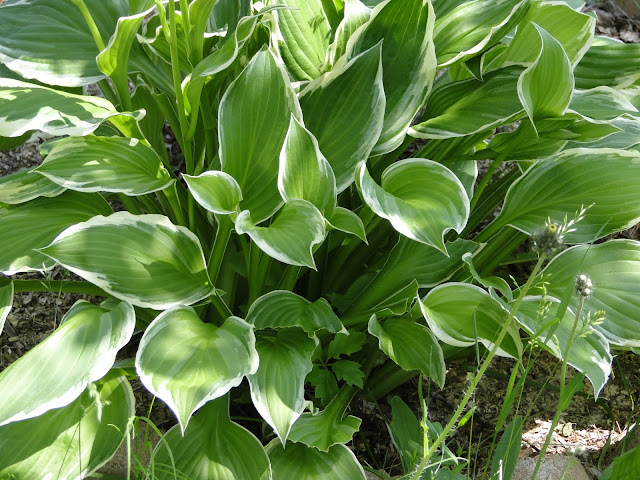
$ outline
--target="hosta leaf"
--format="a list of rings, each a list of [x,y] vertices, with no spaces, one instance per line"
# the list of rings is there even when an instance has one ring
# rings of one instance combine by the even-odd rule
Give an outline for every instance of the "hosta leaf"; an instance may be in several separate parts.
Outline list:
[[[568,343],[574,324],[576,311],[568,308],[559,323],[552,322],[558,305],[561,301],[551,298],[547,298],[552,303],[546,313],[541,313],[546,298],[530,296],[525,298],[517,312],[516,318],[523,328],[533,335],[538,336],[540,341],[559,359],[563,359],[567,350]],[[611,372],[612,357],[609,351],[609,344],[603,334],[583,322],[587,313],[583,311],[574,335],[567,359],[569,364],[586,375],[593,385],[595,398],[607,382]]]
[[[542,28],[560,43],[568,57],[572,66],[576,65],[588,49],[592,39],[596,20],[593,16],[578,12],[561,2],[547,2],[533,1],[524,20],[519,24],[515,35],[508,48],[500,60],[508,64],[514,64],[528,65],[534,62],[542,46],[541,37],[535,26]]]
[[[608,148],[621,149],[625,150],[634,147],[640,143],[640,119],[636,117],[628,117],[630,118],[621,117],[608,123],[609,127],[613,127],[620,130],[598,140],[590,142],[579,144],[571,141],[567,143],[567,149],[584,147],[595,148]]]
[[[628,44],[605,38],[597,37],[575,69],[576,88],[587,89],[602,86],[608,86],[616,88],[622,88],[632,85],[640,78],[640,43],[634,43]]]
[[[0,78],[0,136],[13,137],[20,136],[29,130],[40,130],[49,134],[59,136],[65,135],[78,136],[86,135],[92,132],[103,122],[109,118],[120,114],[111,103],[102,98],[71,94],[33,84],[5,78]]]
[[[331,228],[355,235],[360,238],[363,242],[367,243],[365,228],[363,222],[357,214],[347,209],[341,207],[337,207],[331,216],[327,221]]]
[[[371,18],[371,9],[364,4],[359,0],[345,0],[343,14],[343,18],[335,33],[335,39],[330,48],[329,52],[331,64],[335,64],[337,60],[346,53],[347,45],[349,39],[359,27],[365,24]]]
[[[291,114],[300,116],[297,100],[283,68],[268,49],[262,49],[253,58],[240,75],[226,91],[220,105],[218,126],[220,142],[220,159],[223,171],[234,177],[243,192],[242,209],[251,211],[252,218],[257,224],[273,215],[282,203],[277,187],[278,161],[283,142],[289,126]]]
[[[206,209],[215,214],[229,214],[236,213],[239,203],[242,199],[242,193],[235,179],[226,173],[219,171],[207,171],[198,176],[182,175],[189,189],[195,200]]]
[[[24,144],[30,139],[34,132],[32,131],[26,131],[22,136],[16,137],[0,137],[0,152],[12,150],[19,147]]]
[[[271,480],[271,469],[267,455],[259,440],[249,431],[230,420],[228,410],[229,397],[225,396],[204,405],[194,416],[183,436],[177,425],[168,431],[164,438],[156,447],[153,457],[155,465],[155,475],[158,480],[165,480],[175,479],[173,465],[178,478],[187,478],[193,480],[206,480],[210,479],[223,480]]]
[[[13,423],[0,427],[0,476],[9,479],[43,479],[78,480],[84,478],[108,461],[112,457],[123,440],[131,417],[135,414],[135,399],[130,385],[124,377],[118,377],[103,383],[93,384],[74,401],[65,407],[49,411],[38,417]]]
[[[46,157],[42,165],[34,170],[65,188],[83,192],[96,192],[100,191],[117,192],[132,196],[145,194],[164,189],[173,182],[169,173],[162,164],[162,160],[154,150],[135,139],[119,137],[104,137],[89,136],[85,137],[70,137],[57,144]]]
[[[392,151],[402,143],[407,129],[424,102],[435,77],[437,65],[433,40],[433,32],[435,16],[430,0],[389,0],[377,6],[372,13],[371,20],[350,39],[347,49],[349,59],[376,45],[383,39],[382,54],[383,82],[386,101],[383,129],[372,154],[378,155]]]
[[[322,0],[270,0],[266,5],[285,5],[290,8],[276,10],[274,14],[276,19],[277,39],[275,43],[285,64],[294,78],[298,80],[311,80],[319,76],[331,38],[331,27],[323,9]]]
[[[288,443],[285,449],[279,442],[273,441],[266,447],[270,459],[274,477],[279,479],[314,480],[320,479],[327,480],[365,480],[364,471],[351,450],[344,445],[334,445],[326,453],[300,443]]]
[[[521,75],[518,82],[518,95],[532,123],[547,118],[561,117],[565,112],[571,100],[574,84],[574,80],[570,61],[563,49],[561,44],[542,28],[536,26],[542,40],[542,47],[539,55],[533,64],[526,69]]]
[[[379,323],[375,315],[369,320],[368,331],[378,339],[380,348],[396,363],[406,371],[418,370],[431,379],[442,388],[445,381],[445,364],[442,349],[433,333],[426,327],[411,320],[399,318],[390,318]]]
[[[324,219],[320,211],[310,203],[304,200],[291,200],[286,203],[273,222],[267,227],[256,226],[252,219],[253,215],[247,209],[239,214],[235,223],[235,227],[238,234],[248,234],[260,249],[276,260],[292,265],[304,266],[315,269],[315,262],[313,256],[313,247],[322,243],[325,237],[326,229]]]
[[[0,250],[0,271],[7,275],[30,270],[42,270],[50,268],[55,264],[53,260],[34,250],[47,246],[57,235],[68,227],[77,223],[88,220],[96,215],[107,215],[112,211],[106,201],[97,194],[83,194],[75,192],[65,192],[53,199],[44,197],[18,205],[12,205],[0,208],[0,243],[5,247]]]
[[[614,232],[624,230],[636,224],[640,218],[640,200],[637,194],[637,186],[640,181],[640,153],[609,149],[574,149],[565,151],[536,163],[510,187],[502,210],[491,228],[495,231],[503,226],[508,225],[530,234],[543,226],[548,218],[561,224],[566,217],[570,220],[583,208],[589,207],[582,220],[575,224],[575,231],[566,234],[565,242],[570,244],[588,242]]]
[[[254,405],[262,417],[271,425],[283,444],[285,443],[291,427],[301,414],[305,408],[304,390],[305,378],[312,369],[312,363],[311,358],[316,347],[316,342],[300,329],[280,329],[275,336],[263,334],[256,339],[256,348],[259,358],[258,370],[252,375],[248,376],[252,400]]]
[[[207,274],[204,257],[198,238],[186,228],[173,225],[166,217],[159,215],[133,215],[128,212],[118,212],[108,217],[97,216],[86,222],[77,224],[64,231],[48,246],[40,250],[70,270],[97,285],[116,297],[143,308],[164,309],[183,304],[190,304],[202,299],[214,291]]]
[[[296,118],[292,116],[288,132],[280,156],[280,162],[278,178],[278,186],[283,199],[288,202],[290,198],[306,200],[314,205],[324,216],[331,216],[336,206],[336,180],[330,165],[320,150],[316,139]]]
[[[499,41],[507,33],[515,27],[522,18],[529,4],[529,0],[505,0],[501,1],[489,0],[472,0],[461,4],[443,15],[439,15],[436,20],[434,32],[434,42],[439,64],[445,66],[467,59]],[[436,5],[443,1],[437,0]]]
[[[624,95],[610,87],[602,86],[587,90],[575,90],[569,106],[570,111],[576,112],[583,116],[598,120],[612,120],[618,118],[624,113],[629,113],[636,114],[638,110]]]
[[[10,280],[9,283],[5,285],[0,286],[0,334],[2,333],[4,326],[6,320],[12,307],[13,297],[14,291],[13,284]]]
[[[251,0],[218,0],[215,5],[208,19],[207,28],[207,32],[224,32],[225,30],[230,33],[234,31],[239,22],[242,17],[249,15],[251,8]]]
[[[431,329],[442,342],[456,346],[470,346],[479,342],[491,349],[509,313],[484,290],[471,284],[453,283],[447,283],[434,288],[419,302],[421,310]],[[522,346],[517,325],[512,324],[497,351],[497,355],[519,358],[522,351]]]
[[[360,426],[361,422],[359,418],[349,415],[345,417],[344,397],[348,392],[343,388],[324,410],[316,414],[305,413],[295,422],[288,438],[293,442],[299,442],[326,452],[334,445],[347,443],[351,441],[353,436]]]
[[[47,411],[65,406],[74,400],[85,390],[89,383],[98,380],[106,374],[114,363],[116,354],[130,339],[135,326],[135,313],[133,307],[127,303],[109,300],[98,306],[80,300],[67,312],[59,328],[44,341],[8,367],[0,376],[0,390],[13,392],[4,399],[0,411],[0,425],[35,417]]]
[[[274,328],[300,327],[310,335],[314,335],[316,331],[323,329],[334,334],[343,330],[343,326],[327,301],[321,298],[312,303],[304,298],[289,291],[277,290],[262,296],[251,305],[245,320],[257,329]]]
[[[250,17],[245,17],[240,20],[238,27],[230,38],[217,50],[216,50],[195,66],[192,73],[185,78],[182,86],[185,97],[186,107],[191,112],[191,106],[197,104],[201,93],[207,78],[221,72],[227,68],[235,61],[243,46],[253,33],[258,19],[257,15]]]
[[[0,15],[0,61],[27,79],[36,79],[47,84],[69,86],[78,86],[93,83],[105,77],[96,64],[96,57],[99,52],[90,30],[79,9],[72,0],[10,0],[3,5]],[[110,38],[116,27],[116,23],[119,18],[128,15],[127,1],[122,0],[84,0],[104,40]]]
[[[316,137],[321,151],[325,156],[335,173],[338,192],[342,191],[353,182],[355,165],[368,157],[377,141],[382,129],[385,105],[385,96],[382,79],[381,45],[377,45],[355,57],[348,62],[345,56],[331,71],[311,83],[301,94],[300,103],[304,113],[305,125]]]
[[[0,203],[11,204],[19,204],[28,202],[39,197],[55,197],[65,191],[66,189],[30,169],[24,169],[12,174],[0,177]]]
[[[239,318],[229,317],[220,327],[204,323],[191,307],[177,306],[162,313],[151,323],[142,337],[136,358],[136,369],[144,386],[169,406],[178,419],[183,434],[193,412],[208,402],[221,396],[240,384],[244,376],[254,374],[258,367],[258,355],[255,348],[255,337],[251,325]]]
[[[357,183],[366,204],[378,215],[389,220],[394,228],[403,235],[427,245],[433,246],[446,253],[443,234],[452,229],[460,233],[466,224],[469,213],[469,200],[463,185],[455,175],[445,167],[430,160],[416,158],[399,161],[383,171],[380,187],[370,176],[364,162],[360,165],[357,175]]]
[[[138,35],[138,39],[139,43],[147,45],[149,49],[153,52],[154,60],[159,60],[165,64],[171,64],[171,47],[168,41],[159,16],[152,16],[145,26],[145,31],[149,36]],[[185,21],[183,14],[179,10],[175,12],[175,21],[176,35],[175,40],[178,51],[178,60],[181,70],[190,71],[192,68],[189,57],[188,52]]]
[[[570,306],[575,313],[579,301],[574,294],[575,279],[578,274],[587,274],[594,284],[592,295],[585,299],[584,312],[593,312],[603,310],[605,314],[603,322],[595,327],[613,346],[628,347],[640,347],[640,323],[636,314],[640,301],[640,243],[636,241],[618,239],[595,245],[584,245],[572,247],[554,258],[541,274],[548,283],[547,288],[548,295],[557,298],[564,299],[567,295],[571,295]],[[534,289],[531,294],[540,294]]]
[[[517,94],[518,79],[522,71],[519,67],[510,67],[485,75],[483,81],[472,79],[449,83],[434,89],[430,97],[425,114],[426,120],[421,123],[412,126],[409,131],[410,135],[420,138],[433,138],[440,139],[465,136],[510,123],[518,118],[523,109]]]

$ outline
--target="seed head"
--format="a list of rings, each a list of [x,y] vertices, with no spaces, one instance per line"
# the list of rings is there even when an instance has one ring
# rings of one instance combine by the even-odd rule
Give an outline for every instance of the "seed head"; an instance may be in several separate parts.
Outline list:
[[[547,256],[551,256],[563,247],[564,230],[560,224],[548,221],[544,227],[533,232],[532,236],[533,244],[533,250],[537,252],[545,254]]]
[[[575,290],[577,295],[583,297],[589,297],[593,292],[593,283],[589,276],[585,274],[580,274],[576,276],[575,286]]]

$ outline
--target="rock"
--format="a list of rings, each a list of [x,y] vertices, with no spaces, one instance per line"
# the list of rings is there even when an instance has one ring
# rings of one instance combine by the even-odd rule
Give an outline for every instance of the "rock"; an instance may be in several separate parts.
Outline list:
[[[537,475],[536,480],[590,480],[590,478],[579,461],[574,457],[568,456],[552,455],[545,458]],[[537,458],[533,457],[521,458],[518,462],[512,480],[530,480],[536,465]]]

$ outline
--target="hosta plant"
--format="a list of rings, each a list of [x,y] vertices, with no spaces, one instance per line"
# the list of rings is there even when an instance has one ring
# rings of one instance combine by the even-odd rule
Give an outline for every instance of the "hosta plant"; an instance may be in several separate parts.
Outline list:
[[[83,478],[109,460],[126,434],[134,403],[129,380],[138,379],[173,411],[177,422],[154,451],[155,478],[224,479],[363,479],[365,472],[348,446],[362,422],[348,410],[355,396],[378,399],[419,373],[441,387],[445,381],[445,356],[467,350],[518,358],[531,338],[586,376],[597,396],[610,375],[612,349],[640,348],[640,243],[632,240],[595,241],[635,225],[640,218],[640,47],[594,36],[595,18],[577,1],[507,0],[190,0],[7,0],[0,8],[0,146],[10,150],[40,132],[42,165],[0,178],[0,329],[7,317],[15,291],[87,292],[105,301],[75,303],[54,333],[0,374],[0,479]],[[465,405],[405,470],[444,474],[445,440]],[[265,427],[261,439],[231,419],[230,407],[251,400]],[[500,265],[538,259],[531,277],[519,286],[493,272]],[[594,289],[587,298],[574,294],[575,277],[588,274]],[[58,265],[82,279],[49,281],[46,272]],[[533,235],[538,252],[515,250]],[[119,350],[134,343],[136,358],[117,357]],[[478,182],[479,163],[490,167]],[[167,150],[167,134],[180,148]],[[586,313],[602,312],[595,323]]]

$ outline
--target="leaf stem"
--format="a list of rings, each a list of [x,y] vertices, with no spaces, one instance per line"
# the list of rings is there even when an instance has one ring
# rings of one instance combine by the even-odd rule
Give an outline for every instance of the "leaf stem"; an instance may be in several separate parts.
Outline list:
[[[474,209],[486,187],[489,183],[493,175],[500,166],[509,156],[510,150],[506,150],[498,155],[492,162],[487,172],[482,179],[480,183],[474,192],[474,194],[470,204],[470,210]]]
[[[12,281],[15,293],[24,292],[42,292],[69,293],[84,294],[98,296],[109,297],[110,295],[97,286],[89,282],[85,281],[51,280],[26,280],[18,279]]]
[[[93,18],[84,1],[85,0],[72,0],[73,3],[78,7],[84,18],[98,48],[101,53],[105,49],[105,45],[98,28]]]
[[[216,282],[222,263],[228,242],[234,225],[230,218],[226,215],[217,215],[216,219],[218,223],[218,227],[215,239],[208,260],[208,271],[209,277],[213,285],[215,286]]]
[[[419,466],[414,480],[419,480],[418,473],[423,471],[427,467],[427,462],[444,441],[449,433],[457,423],[468,402],[496,353],[500,345],[504,339],[521,304],[543,264],[546,256],[543,253],[540,257],[514,305],[510,311],[499,334],[487,356],[481,366],[451,419],[435,441],[430,447]]]

